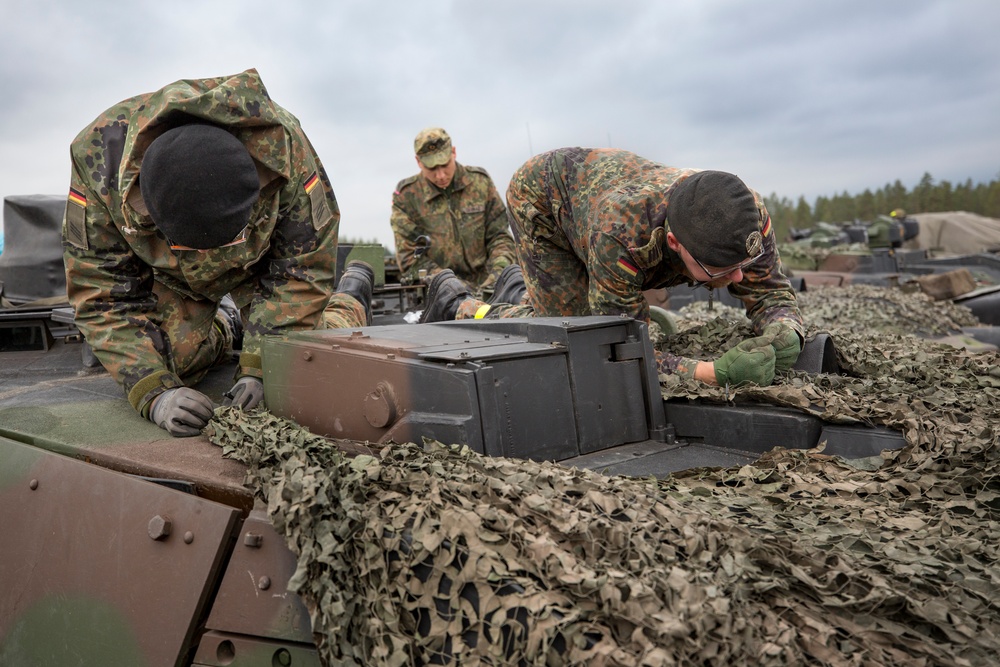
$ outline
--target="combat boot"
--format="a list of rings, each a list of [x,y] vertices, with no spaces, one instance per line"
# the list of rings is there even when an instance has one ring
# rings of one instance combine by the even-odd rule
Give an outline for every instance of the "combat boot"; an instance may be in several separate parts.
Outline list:
[[[496,281],[493,292],[487,302],[491,305],[500,304],[509,304],[516,305],[521,303],[526,288],[521,267],[515,263],[504,268]]]
[[[225,327],[228,337],[231,341],[231,350],[241,350],[243,339],[243,325],[240,312],[231,296],[227,294],[222,297],[219,305],[216,319]]]
[[[452,270],[446,269],[433,276],[426,291],[424,308],[419,320],[420,323],[428,323],[455,319],[459,305],[467,299],[473,298],[472,293],[466,284],[456,276]]]
[[[374,283],[374,271],[371,265],[359,260],[351,260],[346,266],[337,288],[336,292],[350,295],[364,306],[366,318],[366,325],[371,325],[373,319],[371,306]]]

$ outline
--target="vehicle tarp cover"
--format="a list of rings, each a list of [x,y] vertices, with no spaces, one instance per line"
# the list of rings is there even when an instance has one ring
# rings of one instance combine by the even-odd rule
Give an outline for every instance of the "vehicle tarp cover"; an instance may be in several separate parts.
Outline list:
[[[975,254],[1000,250],[1000,220],[962,211],[957,212],[923,213],[910,216],[919,222],[919,232],[916,237],[905,242],[903,247],[911,249],[926,249],[937,255],[954,255]]]

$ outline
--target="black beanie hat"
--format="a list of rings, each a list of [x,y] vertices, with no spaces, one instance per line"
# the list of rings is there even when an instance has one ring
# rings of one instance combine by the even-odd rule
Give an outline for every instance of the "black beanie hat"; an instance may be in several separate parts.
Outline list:
[[[200,123],[180,126],[167,131],[152,141],[142,160],[139,177],[141,194],[154,223],[170,242],[199,249],[215,248],[231,242],[249,222],[251,210],[259,195],[259,180],[253,160],[244,145],[230,133],[219,127]]]
[[[708,266],[722,268],[732,266],[748,259],[755,240],[759,241],[759,234],[751,238],[751,234],[761,230],[760,212],[750,189],[736,175],[719,171],[700,171],[677,183],[669,193],[667,216],[669,229],[694,258]]]

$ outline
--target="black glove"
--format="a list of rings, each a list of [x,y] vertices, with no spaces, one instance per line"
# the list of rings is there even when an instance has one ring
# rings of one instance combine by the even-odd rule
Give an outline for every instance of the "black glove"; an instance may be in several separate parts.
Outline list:
[[[714,362],[714,367],[716,379],[720,386],[730,385],[737,386],[749,383],[753,383],[759,386],[768,386],[773,382],[775,367],[775,354],[770,342],[763,337],[758,337],[743,341],[728,351],[720,358]]]
[[[224,396],[223,405],[238,407],[244,410],[248,410],[258,405],[263,398],[264,394],[263,385],[261,380],[250,376],[246,376],[239,379],[235,384]]]
[[[195,390],[187,387],[181,387],[168,390],[156,398],[149,414],[149,419],[175,437],[181,437],[198,435],[213,415],[214,406],[210,398]]]
[[[775,352],[775,371],[786,371],[794,365],[802,350],[802,342],[797,332],[786,323],[778,321],[767,325],[763,332],[763,337],[771,339],[771,345]]]

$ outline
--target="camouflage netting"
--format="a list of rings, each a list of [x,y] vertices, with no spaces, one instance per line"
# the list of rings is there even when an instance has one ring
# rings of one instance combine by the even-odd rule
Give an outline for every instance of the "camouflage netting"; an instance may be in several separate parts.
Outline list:
[[[852,285],[844,287],[820,286],[799,294],[798,299],[807,323],[815,329],[831,331],[876,331],[884,333],[909,334],[924,336],[945,336],[963,328],[982,324],[967,307],[948,301],[935,301],[914,287],[911,291],[867,285]]]
[[[858,325],[833,328],[842,375],[786,374],[773,387],[726,390],[663,376],[665,398],[764,402],[801,409],[831,421],[864,423],[899,429],[909,444],[866,469],[820,452],[776,449],[749,467],[693,470],[662,480],[611,477],[552,464],[480,456],[460,447],[400,445],[350,457],[359,446],[322,439],[267,413],[221,409],[210,428],[212,441],[249,465],[248,484],[267,503],[271,519],[300,559],[292,585],[307,600],[323,661],[332,664],[734,665],[991,665],[1000,649],[1000,491],[996,424],[1000,422],[1000,370],[997,353],[974,353],[904,334],[864,333]],[[670,351],[708,359],[746,335],[746,322],[715,319],[670,338]],[[925,299],[927,313],[914,324],[956,318]]]
[[[952,334],[964,327],[977,326],[981,324],[968,308],[949,301],[936,301],[916,290],[894,289],[871,285],[856,284],[844,287],[818,286],[797,294],[797,298],[807,324],[815,331],[870,331],[935,337]],[[734,322],[747,322],[743,309],[725,305],[718,302],[696,301],[678,311],[678,323],[681,329],[689,329],[715,319],[722,319]]]

